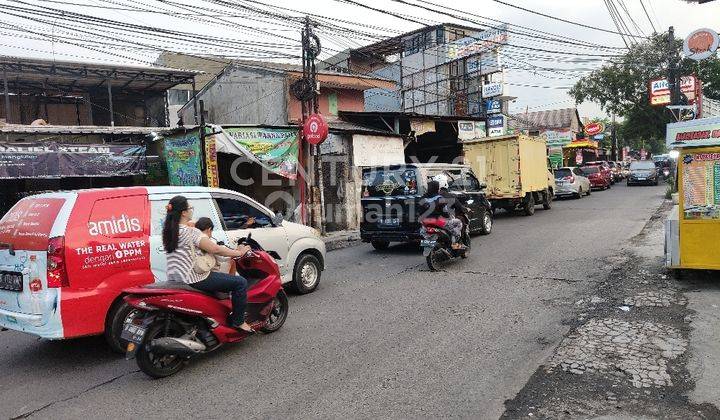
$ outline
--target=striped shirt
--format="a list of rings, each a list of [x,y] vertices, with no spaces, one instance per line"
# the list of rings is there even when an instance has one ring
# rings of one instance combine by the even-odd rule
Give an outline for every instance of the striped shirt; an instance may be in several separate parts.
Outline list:
[[[206,279],[210,273],[200,274],[196,273],[193,268],[195,258],[192,253],[192,245],[198,253],[199,249],[199,243],[204,236],[201,231],[196,228],[184,225],[180,225],[179,229],[178,244],[176,251],[167,253],[167,281],[183,282],[188,284],[192,284]]]

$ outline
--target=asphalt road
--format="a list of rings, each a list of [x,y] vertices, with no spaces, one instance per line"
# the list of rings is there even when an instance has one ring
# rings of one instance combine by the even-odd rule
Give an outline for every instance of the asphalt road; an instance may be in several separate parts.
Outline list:
[[[474,237],[471,257],[448,267],[445,272],[430,273],[417,250],[398,246],[379,254],[367,244],[331,252],[321,285],[314,294],[290,297],[291,313],[283,329],[271,335],[255,337],[195,361],[175,377],[151,381],[131,362],[110,353],[98,337],[54,343],[11,331],[0,332],[0,417],[80,418],[195,417],[291,418],[448,417],[496,418],[504,411],[503,401],[514,397],[569,329],[562,320],[570,314],[571,305],[605,272],[602,260],[617,251],[625,241],[638,233],[661,202],[665,187],[630,187],[617,185],[608,191],[595,192],[588,198],[558,201],[550,211],[539,209],[533,217],[498,214],[492,235]]]

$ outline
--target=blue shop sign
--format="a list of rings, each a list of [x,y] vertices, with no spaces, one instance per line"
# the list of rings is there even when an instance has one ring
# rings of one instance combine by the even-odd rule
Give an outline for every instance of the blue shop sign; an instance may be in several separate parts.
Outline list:
[[[503,127],[504,125],[504,117],[501,115],[497,116],[493,116],[488,118],[488,127],[490,128],[494,128]]]
[[[489,114],[500,113],[502,110],[502,102],[499,100],[488,99],[490,100],[486,100],[485,104],[486,108],[486,112]]]

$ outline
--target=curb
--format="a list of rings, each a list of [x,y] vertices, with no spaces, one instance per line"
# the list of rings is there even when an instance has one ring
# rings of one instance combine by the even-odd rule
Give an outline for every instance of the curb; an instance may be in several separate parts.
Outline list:
[[[359,234],[357,234],[343,235],[339,237],[323,237],[323,241],[325,242],[327,252],[346,248],[362,244]]]

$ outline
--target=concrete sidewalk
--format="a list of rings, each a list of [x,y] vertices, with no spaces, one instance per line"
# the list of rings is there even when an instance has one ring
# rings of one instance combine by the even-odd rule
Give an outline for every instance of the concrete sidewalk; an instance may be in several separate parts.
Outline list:
[[[326,233],[322,238],[325,243],[327,251],[331,251],[361,244],[360,234],[359,230],[348,230],[344,231],[339,231]]]

